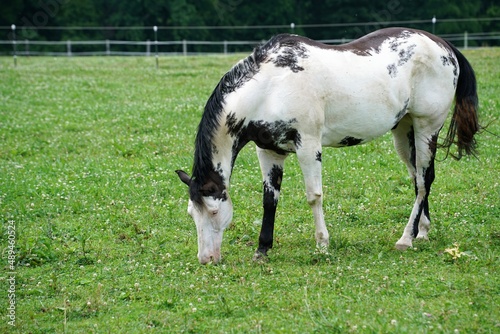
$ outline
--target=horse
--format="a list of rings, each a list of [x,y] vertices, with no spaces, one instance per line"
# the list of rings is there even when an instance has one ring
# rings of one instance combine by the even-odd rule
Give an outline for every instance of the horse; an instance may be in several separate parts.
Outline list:
[[[396,151],[407,168],[415,187],[415,200],[406,226],[395,247],[400,250],[408,249],[415,238],[428,239],[430,220],[428,198],[435,175],[434,163],[437,147],[443,147],[457,160],[466,155],[476,155],[476,140],[473,136],[481,129],[478,120],[478,98],[474,70],[459,50],[449,42],[425,31],[403,28],[388,28],[373,32],[356,40],[342,45],[326,45],[299,35],[279,34],[254,49],[250,55],[237,63],[222,77],[206,103],[196,134],[192,176],[181,170],[175,170],[179,178],[189,189],[188,211],[196,225],[198,240],[198,259],[201,264],[220,262],[223,233],[232,220],[233,207],[229,194],[230,179],[234,164],[240,150],[250,141],[255,142],[263,180],[263,216],[258,246],[253,260],[266,260],[273,243],[275,216],[282,183],[284,160],[290,153],[296,154],[305,182],[306,198],[314,216],[316,245],[320,251],[328,248],[329,240],[322,207],[322,147],[343,147],[363,144],[391,131]],[[438,143],[438,137],[454,100],[455,105],[448,131],[442,143]],[[449,152],[454,143],[458,151]]]

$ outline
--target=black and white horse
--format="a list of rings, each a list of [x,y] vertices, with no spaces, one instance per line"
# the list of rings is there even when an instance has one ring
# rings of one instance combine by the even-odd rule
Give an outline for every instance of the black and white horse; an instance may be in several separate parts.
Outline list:
[[[329,245],[329,235],[325,223],[322,206],[322,146],[341,147],[365,143],[392,130],[396,150],[414,181],[416,197],[409,219],[402,236],[395,247],[402,250],[412,246],[413,238],[426,238],[430,224],[428,198],[434,176],[434,162],[438,136],[455,98],[455,107],[447,136],[442,145],[449,150],[452,143],[458,146],[457,158],[475,152],[475,134],[478,130],[476,79],[472,67],[463,55],[449,42],[423,31],[400,28],[390,28],[377,31],[344,45],[328,46],[300,36],[284,34],[275,36],[266,43],[254,49],[253,53],[239,62],[221,79],[206,104],[196,137],[192,177],[183,171],[176,171],[181,180],[190,187],[188,211],[196,223],[198,238],[198,259],[202,264],[220,261],[223,231],[230,224],[233,214],[233,206],[228,192],[232,170],[239,151],[250,141],[255,142],[263,178],[263,204],[264,210],[258,248],[254,258],[263,258],[272,247],[275,216],[282,180],[284,159],[291,153],[296,153],[305,181],[307,201],[312,209],[315,223],[315,237],[320,250]]]

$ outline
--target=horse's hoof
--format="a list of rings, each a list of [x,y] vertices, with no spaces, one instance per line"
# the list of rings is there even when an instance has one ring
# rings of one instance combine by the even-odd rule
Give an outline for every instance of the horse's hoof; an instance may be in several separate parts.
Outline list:
[[[397,242],[395,246],[396,249],[402,251],[404,251],[409,248],[412,247],[412,239],[414,238],[408,237],[407,237],[403,235]]]
[[[316,247],[316,253],[318,254],[327,255],[329,254],[328,249],[328,244],[317,244]]]
[[[409,246],[404,244],[397,244],[396,243],[395,248],[400,251],[405,251],[408,247],[409,249]]]
[[[395,246],[396,249],[402,251],[404,251],[410,247],[412,247],[412,243],[410,241],[409,245],[407,242],[402,242],[398,241]]]
[[[426,233],[424,234],[425,233],[421,233],[423,234],[419,233],[416,238],[417,239],[424,240],[428,241],[429,239]]]
[[[259,263],[264,263],[269,262],[269,259],[267,254],[262,252],[258,250],[257,250],[254,255],[253,257],[253,261]]]

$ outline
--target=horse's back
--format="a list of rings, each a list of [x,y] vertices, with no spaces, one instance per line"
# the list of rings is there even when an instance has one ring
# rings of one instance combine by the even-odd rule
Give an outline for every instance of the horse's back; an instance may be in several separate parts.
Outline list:
[[[375,32],[353,42],[338,46],[327,46],[300,36],[282,35],[267,46],[267,54],[253,80],[249,81],[249,94],[262,102],[255,112],[261,117],[294,118],[303,124],[323,122],[323,145],[342,146],[346,137],[362,138],[361,142],[368,141],[390,130],[404,114],[411,113],[420,117],[448,109],[452,102],[458,73],[456,60],[444,41],[424,32],[399,28],[391,28]]]
[[[227,113],[248,123],[252,120],[273,122],[279,120],[289,121],[294,120],[295,126],[300,133],[314,135],[320,133],[322,144],[326,146],[343,146],[367,142],[389,131],[407,114],[421,118],[429,118],[429,122],[443,122],[453,101],[459,70],[455,55],[445,42],[437,37],[421,31],[398,28],[391,28],[375,32],[355,41],[339,46],[328,46],[297,35],[279,35],[255,50],[254,54],[235,66],[239,74],[228,89],[233,91],[225,96],[225,108]],[[246,67],[252,70],[251,75],[245,74]],[[352,137],[356,140],[345,140]]]

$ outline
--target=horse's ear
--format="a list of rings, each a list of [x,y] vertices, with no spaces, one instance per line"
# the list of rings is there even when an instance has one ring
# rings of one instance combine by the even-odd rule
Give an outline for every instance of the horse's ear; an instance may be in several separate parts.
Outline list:
[[[177,173],[181,181],[187,185],[190,186],[191,182],[191,177],[185,172],[181,170],[176,170],[175,172]]]

